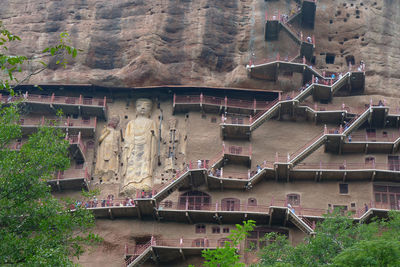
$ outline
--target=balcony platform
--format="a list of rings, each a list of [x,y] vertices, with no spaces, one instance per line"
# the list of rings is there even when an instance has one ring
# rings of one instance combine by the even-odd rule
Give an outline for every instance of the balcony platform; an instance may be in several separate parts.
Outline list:
[[[63,114],[72,114],[80,116],[97,117],[101,119],[107,120],[108,112],[106,101],[106,98],[84,98],[82,95],[78,97],[68,96],[57,96],[53,93],[52,95],[46,95],[30,94],[27,92],[21,96],[9,99],[9,96],[0,96],[0,102],[5,103],[16,101],[21,101],[21,104],[28,107],[28,109],[41,114],[51,114],[55,115],[58,110],[62,110]]]
[[[47,181],[47,184],[51,186],[53,192],[54,191],[71,190],[75,190],[88,189],[87,180],[84,176],[79,178],[66,178],[50,180]]]
[[[314,27],[316,11],[316,1],[314,0],[303,0],[301,6],[301,22],[302,26],[307,27],[313,29]]]
[[[225,123],[221,124],[221,133],[223,140],[230,139],[239,139],[250,140],[251,135],[250,124],[228,124]]]
[[[58,128],[66,132],[68,129],[68,134],[72,135],[76,135],[81,134],[82,137],[94,137],[95,132],[97,124],[97,118],[93,117],[89,120],[66,118],[47,118],[43,116],[40,118],[36,117],[30,118],[32,117],[24,117],[20,118],[19,124],[20,124],[23,135],[29,135],[37,131],[38,127],[47,125]]]

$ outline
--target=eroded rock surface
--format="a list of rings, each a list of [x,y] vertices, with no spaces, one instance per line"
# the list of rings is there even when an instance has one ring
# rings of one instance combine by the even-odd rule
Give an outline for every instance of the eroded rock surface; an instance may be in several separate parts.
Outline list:
[[[155,1],[133,0],[110,1],[78,0],[50,1],[40,0],[3,0],[0,12],[0,18],[14,33],[23,37],[23,41],[14,51],[30,55],[57,41],[59,32],[66,31],[70,33],[75,46],[84,50],[76,61],[65,70],[54,66],[31,80],[30,83],[56,83],[79,84],[86,83],[107,86],[118,86],[125,87],[174,84],[213,86],[223,86],[276,89],[276,85],[269,82],[248,79],[244,66],[251,57],[273,52],[269,44],[262,42],[263,34],[263,23],[265,12],[276,8],[289,10],[295,1],[233,0],[216,1],[210,0],[169,0]],[[314,33],[316,38],[316,67],[320,69],[339,71],[345,68],[347,61],[354,57],[356,65],[362,59],[366,62],[367,68],[366,93],[393,96],[398,96],[397,88],[400,82],[397,66],[400,55],[399,37],[400,29],[400,7],[396,0],[342,0],[338,1],[320,0],[318,3]],[[326,64],[325,58],[327,52],[335,55],[335,64]]]

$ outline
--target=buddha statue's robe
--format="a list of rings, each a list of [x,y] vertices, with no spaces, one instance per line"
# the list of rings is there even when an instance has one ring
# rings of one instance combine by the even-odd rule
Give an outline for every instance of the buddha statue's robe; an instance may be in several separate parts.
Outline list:
[[[152,120],[142,116],[130,121],[127,125],[124,137],[124,150],[123,154],[124,162],[124,180],[121,192],[130,195],[134,194],[137,189],[142,190],[149,190],[152,186],[152,178],[156,154],[157,132],[156,123]]]

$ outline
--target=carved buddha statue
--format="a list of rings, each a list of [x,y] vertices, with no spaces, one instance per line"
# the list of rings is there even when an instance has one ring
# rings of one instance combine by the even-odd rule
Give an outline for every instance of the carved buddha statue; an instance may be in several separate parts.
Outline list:
[[[95,175],[102,176],[107,173],[112,172],[113,177],[118,173],[119,164],[120,142],[120,133],[117,129],[120,120],[118,116],[113,116],[109,121],[108,125],[103,127],[105,128],[102,131],[98,141],[99,145],[97,152],[97,159],[95,169]],[[110,178],[106,178],[107,181]]]
[[[123,185],[120,192],[127,195],[133,195],[137,189],[144,190],[149,190],[152,186],[152,178],[156,154],[157,132],[156,123],[150,117],[152,109],[152,101],[149,99],[145,99],[141,98],[136,101],[136,118],[128,123],[125,132],[122,159],[123,157],[123,172],[124,178]]]

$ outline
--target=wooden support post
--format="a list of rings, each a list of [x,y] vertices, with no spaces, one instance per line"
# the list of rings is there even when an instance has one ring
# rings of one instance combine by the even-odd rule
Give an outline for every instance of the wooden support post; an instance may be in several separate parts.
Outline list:
[[[111,220],[115,219],[114,218],[113,214],[112,213],[112,208],[108,208],[108,213]]]
[[[186,211],[185,214],[187,219],[189,223],[189,224],[193,224],[193,222],[188,211]]]

